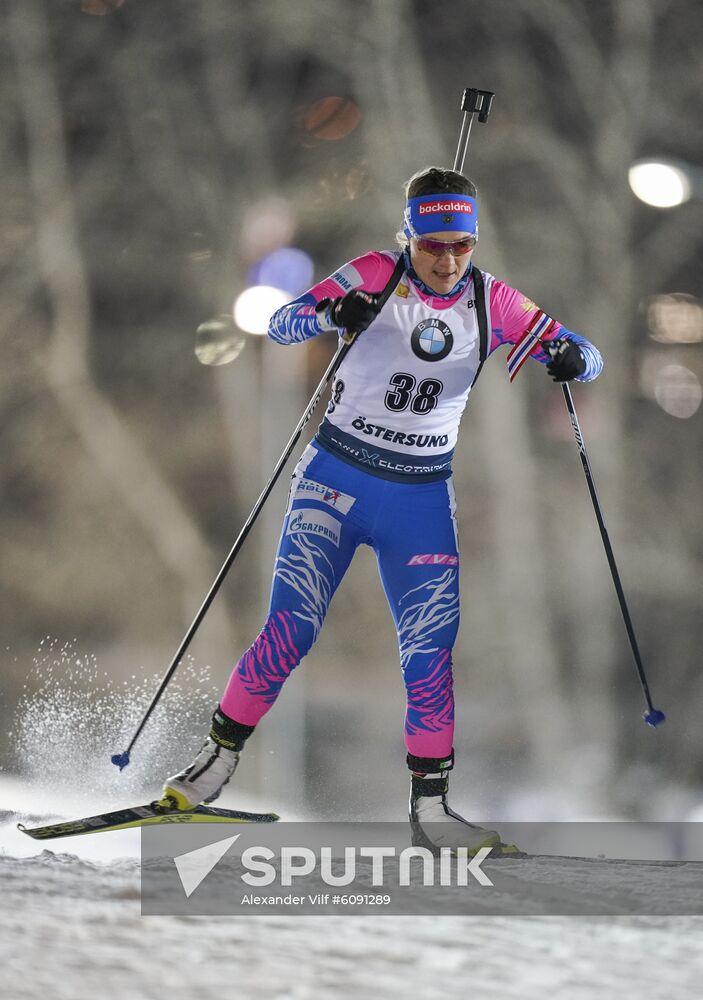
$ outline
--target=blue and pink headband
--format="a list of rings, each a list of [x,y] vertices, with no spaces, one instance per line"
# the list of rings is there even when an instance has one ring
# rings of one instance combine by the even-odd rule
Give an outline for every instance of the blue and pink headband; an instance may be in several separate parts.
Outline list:
[[[463,232],[478,236],[478,220],[476,199],[468,195],[451,193],[420,196],[408,199],[404,215],[404,235],[409,239],[415,236],[444,231]]]

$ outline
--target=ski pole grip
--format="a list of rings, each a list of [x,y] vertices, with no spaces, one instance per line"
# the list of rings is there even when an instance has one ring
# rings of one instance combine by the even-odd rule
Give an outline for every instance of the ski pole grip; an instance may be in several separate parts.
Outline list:
[[[487,123],[495,93],[485,90],[481,90],[474,88],[466,88],[463,93],[461,108],[462,112],[474,113],[478,111],[478,120],[482,123]]]

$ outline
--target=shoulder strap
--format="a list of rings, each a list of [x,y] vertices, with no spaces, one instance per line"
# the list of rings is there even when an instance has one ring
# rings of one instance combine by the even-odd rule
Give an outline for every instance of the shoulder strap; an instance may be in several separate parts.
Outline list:
[[[405,270],[405,263],[402,251],[399,256],[389,281],[379,295],[378,302],[380,309],[384,306],[394,291],[402,276]]]
[[[477,316],[477,320],[479,328],[479,365],[472,383],[472,388],[477,380],[488,354],[489,347],[488,322],[485,293],[485,283],[481,271],[474,265],[472,269]]]

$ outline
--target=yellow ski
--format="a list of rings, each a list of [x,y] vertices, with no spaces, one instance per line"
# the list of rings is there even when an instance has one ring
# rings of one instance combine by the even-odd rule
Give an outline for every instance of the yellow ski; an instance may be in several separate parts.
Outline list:
[[[172,823],[270,823],[280,819],[276,813],[256,813],[223,809],[200,805],[190,810],[165,810],[156,803],[152,803],[100,814],[72,821],[67,821],[40,827],[28,828],[22,824],[17,824],[19,830],[36,840],[44,840],[134,828],[148,825]]]

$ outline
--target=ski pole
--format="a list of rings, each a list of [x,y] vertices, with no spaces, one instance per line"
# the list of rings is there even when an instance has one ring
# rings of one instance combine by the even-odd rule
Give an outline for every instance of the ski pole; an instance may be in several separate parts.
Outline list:
[[[129,744],[123,752],[112,755],[111,762],[121,770],[129,765],[131,751],[157,705],[211,605],[246,538],[261,511],[304,428],[311,417],[323,394],[356,339],[356,335],[351,331],[347,331],[347,338],[341,342],[308,405],[278,461],[268,482],[262,491],[215,579],[207,595],[179,646],[151,702],[143,716]],[[383,305],[394,289],[404,269],[402,255],[388,283],[377,299],[379,307]]]
[[[121,770],[129,764],[131,751],[169,683],[211,605],[246,538],[270,494],[282,470],[329,382],[333,377],[353,343],[342,341],[276,465],[268,482],[262,491],[233,545],[202,604],[170,663],[152,700],[140,722],[126,750],[111,757],[111,761]]]
[[[455,171],[462,172],[471,131],[474,113],[478,113],[479,120],[482,124],[487,122],[494,96],[494,92],[470,88],[466,88],[463,93],[461,107],[463,114],[458,144],[453,167]]]
[[[570,417],[588,488],[591,497],[612,577],[633,655],[639,679],[648,709],[641,718],[649,725],[655,727],[664,722],[666,718],[664,712],[654,708],[644,670],[634,630],[612,548],[597,495],[589,460],[570,389],[566,382],[562,386],[565,401]]]

